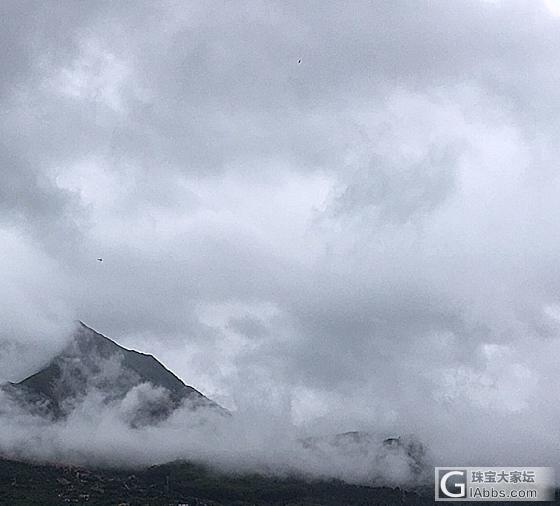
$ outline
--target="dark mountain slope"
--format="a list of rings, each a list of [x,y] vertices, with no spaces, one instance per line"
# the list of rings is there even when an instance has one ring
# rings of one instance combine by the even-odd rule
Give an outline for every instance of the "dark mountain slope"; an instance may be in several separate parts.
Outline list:
[[[315,480],[309,481],[299,477],[277,477],[258,475],[231,475],[223,474],[201,466],[185,462],[175,462],[160,466],[133,470],[101,469],[91,469],[20,462],[0,459],[0,504],[19,505],[47,505],[74,504],[113,505],[119,504],[161,506],[184,504],[203,506],[317,506],[413,505],[420,506],[433,504],[433,486],[409,491],[385,487],[372,487],[347,484],[336,480],[321,481]]]
[[[162,389],[163,395],[156,401],[147,401],[139,407],[138,416],[134,417],[133,425],[153,422],[165,418],[175,409],[186,402],[194,409],[201,407],[213,408],[222,413],[228,412],[195,389],[187,385],[152,356],[125,348],[80,322],[70,343],[40,371],[17,383],[11,383],[4,389],[21,403],[27,404],[36,412],[57,418],[65,416],[80,399],[92,388],[103,393],[106,402],[124,398],[133,388],[143,384]]]

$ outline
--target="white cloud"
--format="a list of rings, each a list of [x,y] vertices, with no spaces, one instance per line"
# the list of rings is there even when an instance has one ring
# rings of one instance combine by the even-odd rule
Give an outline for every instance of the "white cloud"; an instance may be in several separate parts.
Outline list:
[[[421,3],[411,17],[408,2],[357,2],[351,9],[324,2],[311,3],[220,5],[165,3],[57,4],[30,15],[20,3],[1,18],[11,20],[0,32],[1,44],[14,50],[0,56],[8,71],[0,82],[2,125],[0,205],[5,315],[0,330],[9,379],[30,369],[34,356],[18,371],[12,360],[33,335],[64,335],[64,322],[76,316],[127,345],[155,354],[187,381],[230,407],[256,406],[263,399],[301,425],[334,430],[370,427],[421,433],[437,453],[453,455],[451,428],[471,426],[457,455],[511,458],[521,421],[543,432],[536,446],[523,439],[524,454],[552,462],[558,457],[554,441],[556,410],[542,385],[555,385],[560,285],[558,231],[558,86],[560,38],[556,20],[539,1],[490,2],[440,0]],[[499,439],[488,434],[483,420],[500,418],[503,432]]]

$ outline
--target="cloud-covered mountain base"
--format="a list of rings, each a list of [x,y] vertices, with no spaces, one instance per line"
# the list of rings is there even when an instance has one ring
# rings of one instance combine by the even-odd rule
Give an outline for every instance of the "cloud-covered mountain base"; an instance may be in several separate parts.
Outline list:
[[[295,426],[271,413],[246,411],[231,414],[182,381],[151,356],[123,348],[104,336],[80,323],[70,343],[42,369],[23,381],[6,385],[0,391],[0,453],[7,457],[67,464],[121,468],[136,468],[178,460],[197,462],[225,472],[257,473],[278,476],[297,476],[308,479],[335,478],[348,483],[417,485],[428,477],[425,449],[414,437],[387,438],[381,433],[351,432],[335,435],[304,437]]]

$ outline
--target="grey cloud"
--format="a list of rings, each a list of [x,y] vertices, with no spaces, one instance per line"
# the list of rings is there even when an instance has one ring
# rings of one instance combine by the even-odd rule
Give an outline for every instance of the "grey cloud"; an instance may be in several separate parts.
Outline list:
[[[228,323],[228,327],[240,334],[253,339],[258,339],[268,336],[268,329],[260,319],[252,317],[248,314],[243,316],[229,319]]]
[[[372,220],[382,223],[389,222],[403,223],[428,213],[444,201],[454,188],[454,176],[455,156],[448,153],[430,153],[425,157],[414,161],[403,160],[399,163],[395,164],[374,158],[366,167],[359,169],[350,178],[351,183],[347,185],[335,201],[334,212],[340,214],[359,212],[369,215]]]
[[[411,1],[339,3],[320,2],[162,3],[134,2],[3,2],[2,63],[0,145],[0,248],[5,259],[0,276],[10,281],[1,298],[7,315],[0,332],[1,364],[7,363],[46,329],[44,341],[59,344],[68,321],[77,316],[107,334],[161,357],[186,380],[235,404],[267,396],[285,398],[293,416],[332,426],[374,425],[419,431],[443,454],[451,448],[449,427],[468,418],[496,455],[502,451],[484,432],[484,417],[497,416],[508,425],[499,445],[515,439],[517,422],[507,424],[509,414],[540,419],[549,431],[541,443],[550,443],[554,411],[541,396],[542,384],[556,385],[549,358],[556,355],[559,316],[558,217],[557,79],[560,24],[539,1]],[[37,355],[21,367],[4,369],[16,377],[37,362]],[[558,457],[551,445],[533,450],[550,461]]]

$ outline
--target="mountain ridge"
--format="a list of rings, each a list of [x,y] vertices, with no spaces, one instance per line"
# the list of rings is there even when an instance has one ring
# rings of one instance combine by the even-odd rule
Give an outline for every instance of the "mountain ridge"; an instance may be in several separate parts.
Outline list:
[[[56,419],[65,417],[71,410],[74,404],[86,395],[90,389],[94,388],[103,393],[106,401],[122,399],[134,388],[147,383],[163,392],[162,399],[142,408],[146,419],[141,423],[137,419],[132,425],[160,421],[170,415],[172,411],[188,402],[190,408],[197,409],[201,407],[213,408],[223,414],[230,414],[226,410],[194,388],[184,382],[152,355],[126,348],[88,326],[80,320],[71,340],[61,352],[54,357],[40,370],[18,382],[10,382],[3,389],[21,404],[26,404],[37,414],[49,416]]]

